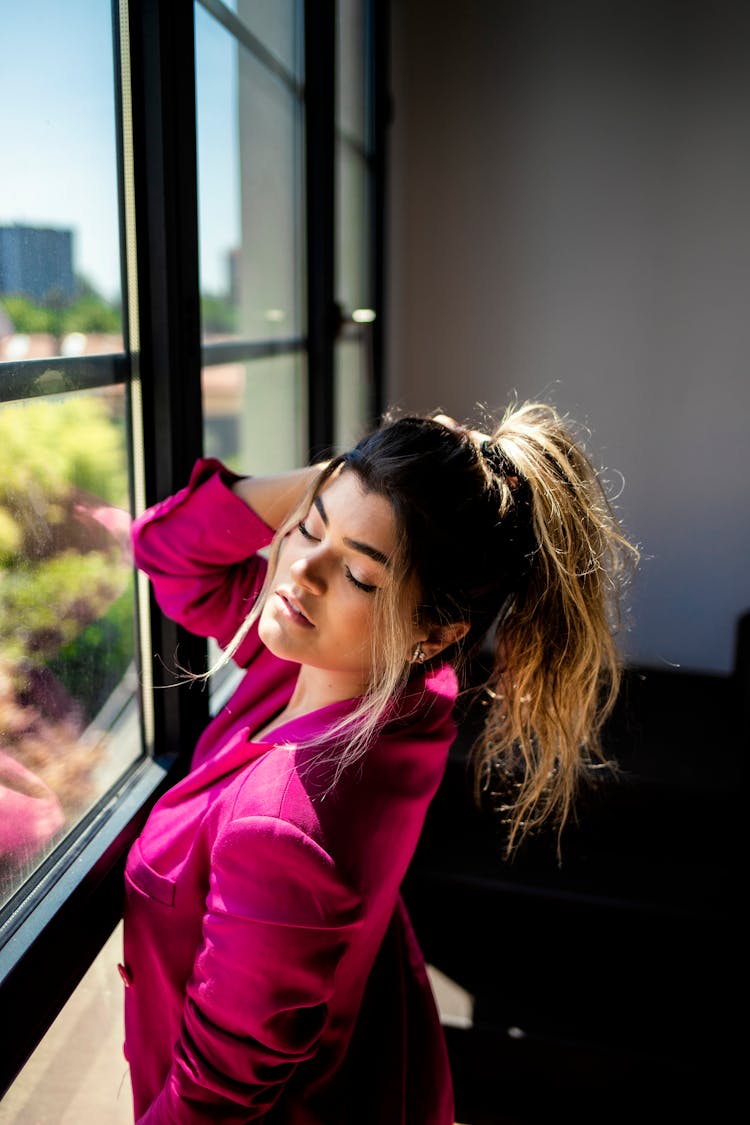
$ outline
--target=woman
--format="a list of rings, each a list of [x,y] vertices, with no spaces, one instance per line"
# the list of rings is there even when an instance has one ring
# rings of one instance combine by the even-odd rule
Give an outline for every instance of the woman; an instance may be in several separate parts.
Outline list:
[[[392,419],[329,464],[271,478],[239,478],[211,459],[198,462],[187,488],[147,512],[134,526],[135,561],[150,577],[162,609],[197,634],[213,636],[246,673],[236,693],[199,739],[189,774],[158,802],[128,859],[125,923],[126,1041],[138,1124],[266,1121],[278,1125],[453,1124],[452,1088],[442,1031],[421,956],[398,893],[453,741],[458,659],[494,636],[498,656],[485,733],[478,751],[478,787],[501,766],[510,784],[508,849],[548,817],[562,826],[580,778],[599,755],[598,731],[617,690],[618,665],[612,630],[620,564],[629,550],[590,464],[557,413],[543,404],[527,404],[508,412],[490,437],[443,417]],[[268,565],[256,553],[274,540]]]

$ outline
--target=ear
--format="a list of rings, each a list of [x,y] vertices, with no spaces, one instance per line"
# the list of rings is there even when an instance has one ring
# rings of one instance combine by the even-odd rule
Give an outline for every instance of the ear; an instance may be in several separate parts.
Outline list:
[[[451,624],[431,627],[425,637],[415,638],[415,644],[418,640],[427,659],[431,659],[445,649],[463,638],[469,630],[469,622],[456,622]]]

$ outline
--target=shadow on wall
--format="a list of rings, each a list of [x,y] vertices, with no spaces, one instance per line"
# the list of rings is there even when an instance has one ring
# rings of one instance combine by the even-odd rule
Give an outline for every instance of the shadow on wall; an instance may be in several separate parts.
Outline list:
[[[742,816],[745,800],[745,763],[750,741],[750,614],[738,623],[735,670],[729,677],[630,668],[617,707],[605,730],[605,749],[621,766],[620,777],[609,777],[582,801],[579,823],[564,832],[562,865],[556,862],[554,836],[543,835],[526,843],[512,864],[503,862],[496,814],[475,807],[466,768],[477,722],[476,708],[465,713],[445,779],[429,813],[420,845],[403,890],[427,961],[475,998],[470,1028],[447,1027],[457,1093],[457,1116],[473,1125],[545,1125],[564,1120],[598,1123],[729,1120],[742,1068],[739,1057],[744,1019],[740,997],[744,960],[739,919],[744,881]]]

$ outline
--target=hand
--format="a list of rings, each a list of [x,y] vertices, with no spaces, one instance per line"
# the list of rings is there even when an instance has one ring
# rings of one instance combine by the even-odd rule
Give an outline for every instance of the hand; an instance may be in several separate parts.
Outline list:
[[[271,527],[275,530],[282,526],[289,517],[299,506],[326,464],[322,462],[311,466],[265,477],[251,476],[241,478],[232,485],[233,492],[246,503]]]
[[[468,429],[460,424],[452,417],[443,414],[439,414],[434,416],[433,420],[440,423],[455,432],[467,434],[476,444],[481,446],[483,442],[492,440],[489,435],[480,431],[472,429]]]

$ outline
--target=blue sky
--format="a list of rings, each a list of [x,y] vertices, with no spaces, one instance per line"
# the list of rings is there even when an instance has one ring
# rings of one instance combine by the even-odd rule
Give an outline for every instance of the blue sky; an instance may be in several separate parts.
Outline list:
[[[16,0],[0,0],[0,222],[66,227],[74,229],[74,268],[110,299],[119,298],[120,284],[111,13],[110,0],[37,0],[21,4]],[[228,35],[199,7],[195,18],[198,61],[201,268],[203,289],[214,292],[226,286],[226,255],[238,239],[234,74],[236,69]]]

